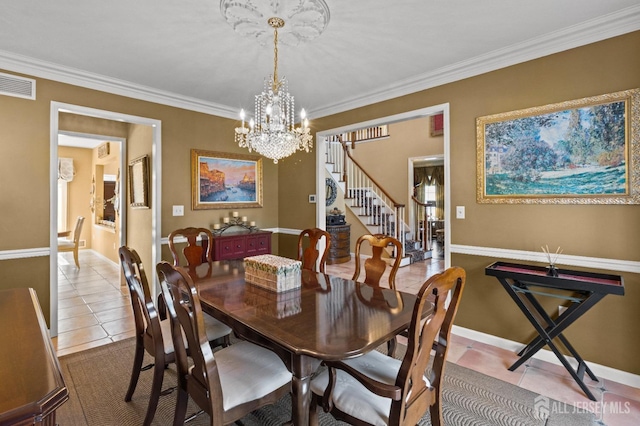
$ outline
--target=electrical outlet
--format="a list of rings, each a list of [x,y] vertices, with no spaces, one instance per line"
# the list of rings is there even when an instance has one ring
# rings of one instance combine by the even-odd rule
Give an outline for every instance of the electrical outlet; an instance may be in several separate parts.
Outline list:
[[[174,205],[173,208],[173,216],[184,216],[184,206],[180,205]]]
[[[465,206],[456,206],[456,218],[459,219],[465,219]]]

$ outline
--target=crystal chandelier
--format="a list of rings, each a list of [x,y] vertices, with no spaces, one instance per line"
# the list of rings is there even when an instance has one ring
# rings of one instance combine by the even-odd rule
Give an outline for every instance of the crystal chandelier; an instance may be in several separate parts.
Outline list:
[[[274,29],[274,73],[265,80],[263,92],[255,97],[255,119],[249,120],[249,128],[245,127],[245,113],[242,109],[240,115],[243,124],[235,129],[235,139],[240,147],[248,148],[249,152],[255,151],[265,157],[272,159],[275,163],[299,150],[308,152],[312,146],[312,138],[304,109],[300,112],[300,127],[295,127],[294,106],[294,98],[288,91],[288,86],[286,78],[278,79],[278,29],[283,27],[285,23],[283,19],[277,17],[273,17],[268,20],[268,24]]]

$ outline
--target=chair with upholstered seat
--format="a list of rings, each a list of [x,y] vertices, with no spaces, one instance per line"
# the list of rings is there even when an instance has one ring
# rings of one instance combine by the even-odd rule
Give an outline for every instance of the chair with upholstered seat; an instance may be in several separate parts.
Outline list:
[[[133,309],[135,328],[136,347],[130,382],[124,401],[130,401],[136,388],[140,372],[153,368],[154,372],[149,403],[144,425],[149,425],[153,420],[160,395],[164,393],[161,389],[166,365],[175,362],[175,356],[169,320],[161,320],[153,301],[144,268],[139,256],[135,250],[124,246],[119,249],[120,261],[130,294],[130,299]],[[224,336],[228,334],[228,326],[219,327],[219,323],[206,322],[206,335],[213,341],[221,343]],[[145,351],[155,359],[152,365],[142,366]]]
[[[312,401],[309,424],[318,425],[318,410],[320,405],[336,418],[354,425],[416,425],[429,408],[432,426],[442,425],[442,385],[452,326],[465,284],[466,274],[462,268],[452,267],[442,273],[434,275],[425,282],[418,294],[408,331],[408,341],[405,355],[400,361],[375,350],[362,356],[341,361],[326,361],[327,368],[311,381]],[[422,315],[429,303],[433,303],[433,311],[425,320]],[[433,363],[429,370],[432,346],[434,349]],[[446,303],[447,295],[451,291],[451,299],[447,308]]]
[[[185,421],[186,410],[189,397],[204,411],[210,415],[210,425],[224,425],[232,423],[254,410],[263,406],[274,403],[290,391],[292,376],[281,359],[272,351],[246,341],[239,342],[215,352],[212,351],[203,332],[203,314],[197,290],[189,274],[182,268],[173,266],[167,262],[160,262],[156,267],[170,316],[178,369],[178,395],[174,421],[174,425],[182,425]],[[182,335],[186,336],[189,352],[184,349]]]
[[[395,278],[400,265],[402,249],[401,243],[393,237],[382,234],[376,234],[372,235],[363,235],[357,239],[355,250],[355,271],[352,279],[358,282],[362,268],[365,272],[365,278],[363,282],[373,286],[379,286],[382,277],[386,270],[388,263],[383,256],[387,247],[392,246],[394,251],[394,257],[388,259],[392,260],[391,268],[388,279],[388,284],[390,288],[395,290]],[[363,261],[362,259],[361,248],[367,242],[372,251],[372,256]]]
[[[186,260],[186,265],[191,266],[197,266],[204,262],[208,262],[212,260],[212,255],[213,237],[211,231],[205,228],[191,227],[175,230],[169,234],[168,243],[173,259],[173,266],[181,266],[180,257],[180,253],[177,248],[175,240],[179,237],[183,237],[187,239],[187,244],[182,250],[182,254]],[[201,239],[201,245],[198,245],[197,240],[199,236]],[[205,251],[204,245],[205,237],[207,242]]]
[[[186,261],[186,265],[189,269],[189,272],[192,277],[196,277],[196,272],[195,268],[205,262],[212,263],[212,258],[213,236],[210,230],[205,228],[191,227],[175,230],[169,234],[168,241],[169,247],[172,254],[174,266],[180,266],[180,253],[175,243],[176,238],[183,237],[187,239],[187,244],[182,250],[182,254]],[[222,345],[226,346],[230,345],[230,335],[232,331],[230,328],[213,318],[205,314],[208,323],[217,323],[222,328],[226,328],[227,331],[223,338]],[[199,236],[203,245],[196,244]],[[162,314],[164,318],[164,309]],[[161,300],[159,303],[164,304]],[[207,242],[204,244],[205,238]],[[206,243],[206,250],[204,246]]]
[[[73,252],[74,260],[77,267],[80,268],[78,254],[81,233],[83,225],[85,218],[81,216],[78,216],[74,230],[75,231],[66,231],[57,233],[58,239],[58,252]],[[71,240],[66,238],[73,235]]]
[[[298,239],[298,260],[302,261],[302,269],[306,269],[317,272],[318,268],[317,266],[318,258],[320,258],[319,267],[320,272],[324,273],[325,271],[326,260],[330,249],[331,241],[331,237],[329,233],[319,228],[312,228],[310,229],[306,229],[301,232]],[[318,242],[324,237],[325,239],[325,247],[321,257],[318,247]],[[306,236],[309,240],[309,245],[304,249],[304,242]]]

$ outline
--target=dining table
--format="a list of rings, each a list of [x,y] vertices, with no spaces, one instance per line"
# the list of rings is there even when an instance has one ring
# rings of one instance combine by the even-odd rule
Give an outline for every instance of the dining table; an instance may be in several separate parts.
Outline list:
[[[375,287],[348,279],[302,269],[299,288],[278,292],[245,281],[244,260],[225,260],[205,263],[188,269],[198,291],[203,311],[230,326],[239,337],[271,349],[281,358],[292,374],[292,425],[308,425],[311,398],[310,385],[311,377],[323,361],[345,359],[362,355],[377,348],[407,328],[410,322],[417,295],[385,288]]]

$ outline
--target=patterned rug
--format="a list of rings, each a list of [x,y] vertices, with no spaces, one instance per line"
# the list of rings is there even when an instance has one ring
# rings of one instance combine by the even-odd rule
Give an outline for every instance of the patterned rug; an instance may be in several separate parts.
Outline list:
[[[124,397],[129,381],[135,344],[133,338],[59,358],[65,380],[70,392],[70,399],[57,412],[57,422],[64,426],[109,425],[141,425],[145,415],[150,391],[152,370],[142,372],[132,402],[124,402]],[[443,414],[446,425],[511,425],[515,426],[542,425],[568,426],[573,425],[595,425],[592,413],[567,410],[557,413],[550,412],[548,408],[560,403],[515,386],[451,363],[447,363],[443,391]],[[245,426],[280,425],[290,420],[291,402],[289,396],[281,399],[278,403],[255,411],[241,420]],[[176,393],[161,397],[153,425],[172,425]],[[163,390],[176,385],[175,365],[165,371]],[[344,424],[335,420],[328,414],[320,413],[320,425],[329,426]],[[208,425],[209,417],[203,413],[187,425]],[[187,411],[188,415],[199,411],[191,400]],[[430,425],[428,413],[419,424],[423,426]],[[144,366],[152,361],[146,354]]]

